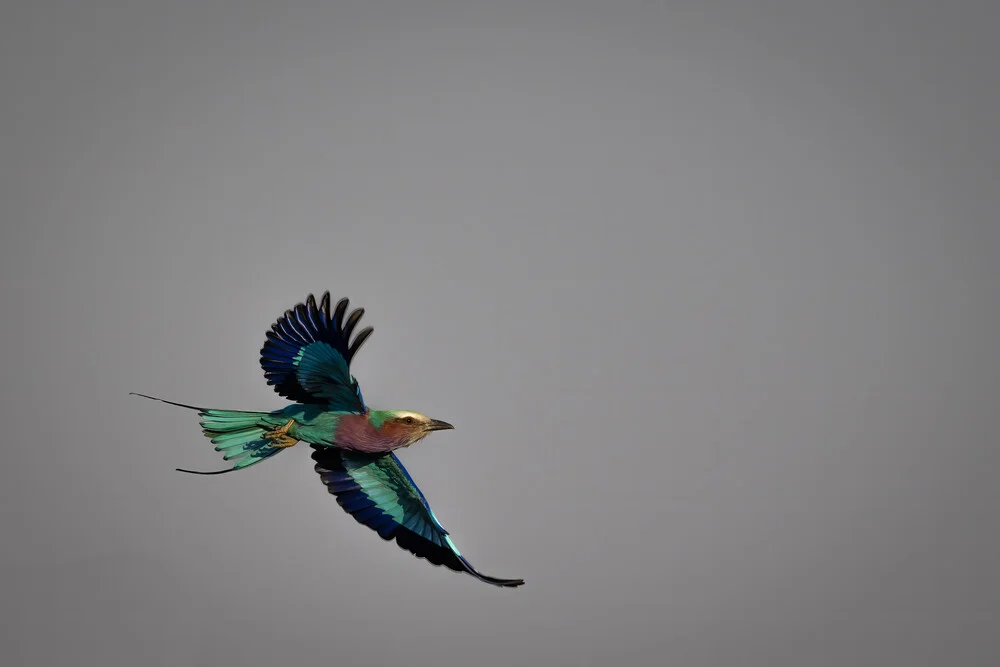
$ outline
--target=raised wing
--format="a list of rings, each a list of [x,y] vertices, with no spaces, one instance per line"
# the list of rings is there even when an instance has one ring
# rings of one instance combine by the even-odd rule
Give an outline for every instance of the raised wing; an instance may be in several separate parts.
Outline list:
[[[273,385],[278,394],[298,403],[324,405],[330,410],[363,413],[367,411],[358,384],[349,369],[353,356],[373,331],[373,327],[366,327],[351,341],[351,336],[364,312],[364,308],[357,308],[344,320],[349,302],[347,298],[340,299],[331,315],[330,292],[325,292],[318,307],[312,294],[302,303],[287,311],[274,323],[261,350],[260,362],[269,385]]]
[[[486,583],[501,587],[515,587],[523,585],[524,579],[501,579],[482,574],[473,568],[457,548],[430,508],[425,498],[395,454],[369,455],[316,445],[312,445],[316,471],[331,494],[335,496],[339,505],[359,522],[375,531],[386,541],[395,540],[400,547],[436,565],[443,565],[453,570],[467,573]]]

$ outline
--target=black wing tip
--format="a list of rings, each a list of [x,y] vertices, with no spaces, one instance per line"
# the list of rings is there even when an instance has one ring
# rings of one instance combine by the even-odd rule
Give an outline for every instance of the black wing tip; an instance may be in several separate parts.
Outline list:
[[[514,579],[494,577],[482,573],[475,569],[464,556],[450,548],[431,544],[424,538],[399,525],[389,536],[382,539],[390,540],[394,538],[397,545],[417,557],[439,567],[445,567],[453,571],[467,574],[485,583],[502,588],[515,588],[524,584],[524,580],[520,578]]]
[[[334,309],[334,312],[331,319],[336,331],[342,331],[343,316],[347,309],[349,304],[349,299],[346,297],[342,297],[337,303]]]
[[[524,585],[525,581],[523,578],[512,579],[495,577],[481,573],[470,565],[464,557],[458,556],[459,568],[455,568],[444,562],[436,563],[425,556],[411,552],[419,558],[425,559],[433,565],[440,567],[445,567],[454,571],[463,572],[482,582],[501,588],[516,588]]]
[[[374,332],[374,327],[368,326],[360,331],[354,339],[349,348],[348,353],[352,359],[361,347]]]
[[[514,588],[522,586],[525,582],[523,578],[510,579],[508,578],[499,578],[484,574],[475,569],[462,555],[457,558],[466,572],[477,579],[486,583],[503,588]]]
[[[524,579],[505,579],[492,577],[480,574],[472,574],[479,580],[500,588],[516,588],[524,585]]]
[[[286,333],[282,331],[282,321],[289,321],[297,314],[322,313],[326,320],[322,326],[340,339],[346,363],[350,364],[354,356],[364,343],[375,331],[374,327],[366,327],[353,336],[354,330],[365,313],[365,308],[357,307],[348,314],[347,310],[351,302],[346,296],[341,298],[331,313],[330,306],[330,290],[325,290],[317,306],[315,293],[310,292],[303,301],[286,310],[271,326],[271,333],[267,336],[269,339],[276,338],[280,341],[285,341]],[[267,341],[261,349],[262,356],[267,346]],[[295,327],[290,321],[288,326]]]
[[[342,335],[344,347],[350,349],[350,338],[353,330],[365,312],[365,307],[355,308],[348,316],[347,312],[350,302],[348,297],[340,298],[331,312],[331,294],[328,289],[322,295],[317,306],[315,293],[309,293],[303,301],[288,309],[272,323],[271,330],[280,338],[284,337],[281,328],[281,321],[289,319],[299,312],[303,313],[314,312],[322,313],[325,317],[328,325],[332,325],[332,332]],[[367,331],[374,328],[369,327],[362,331]],[[356,347],[360,347],[359,343]]]
[[[400,543],[398,530],[386,536],[379,535],[383,540],[390,542],[394,541],[400,547],[418,558],[427,562],[436,567],[443,567],[459,573],[463,572],[482,582],[501,588],[517,588],[525,584],[524,578],[511,579],[495,577],[481,573],[470,565],[467,560],[460,556],[456,557],[457,562],[432,558],[426,553],[420,553]],[[447,553],[454,555],[454,552],[448,551]]]

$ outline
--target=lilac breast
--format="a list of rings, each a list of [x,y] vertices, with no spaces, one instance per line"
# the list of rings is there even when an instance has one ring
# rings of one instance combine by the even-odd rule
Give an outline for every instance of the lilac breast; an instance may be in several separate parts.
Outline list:
[[[371,424],[366,415],[349,415],[340,419],[334,438],[336,445],[343,448],[368,453],[386,453],[397,449],[400,445],[394,441],[386,438]]]

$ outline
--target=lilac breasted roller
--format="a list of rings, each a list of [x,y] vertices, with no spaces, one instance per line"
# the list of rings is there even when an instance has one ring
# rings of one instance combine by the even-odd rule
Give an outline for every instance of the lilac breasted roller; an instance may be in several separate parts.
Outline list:
[[[350,371],[351,360],[375,329],[367,326],[351,338],[365,310],[358,307],[345,318],[349,301],[343,297],[331,311],[330,292],[325,292],[318,305],[313,294],[277,319],[268,333],[259,358],[267,382],[281,396],[294,402],[283,409],[267,412],[212,409],[183,404],[143,394],[134,394],[199,412],[202,430],[232,467],[210,472],[177,469],[182,472],[206,475],[222,474],[249,468],[300,442],[310,443],[315,471],[341,507],[359,522],[418,557],[500,587],[519,587],[525,580],[496,578],[480,573],[463,556],[394,451],[415,444],[434,431],[455,428],[450,424],[414,411],[370,409],[365,403],[357,381]]]

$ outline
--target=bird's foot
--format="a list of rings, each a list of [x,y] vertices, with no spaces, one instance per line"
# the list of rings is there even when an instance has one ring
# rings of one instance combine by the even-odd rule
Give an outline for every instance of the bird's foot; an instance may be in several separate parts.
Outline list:
[[[287,423],[280,427],[264,434],[264,438],[270,440],[273,447],[284,448],[290,447],[296,444],[299,440],[289,435],[288,432],[295,420],[289,420]]]

